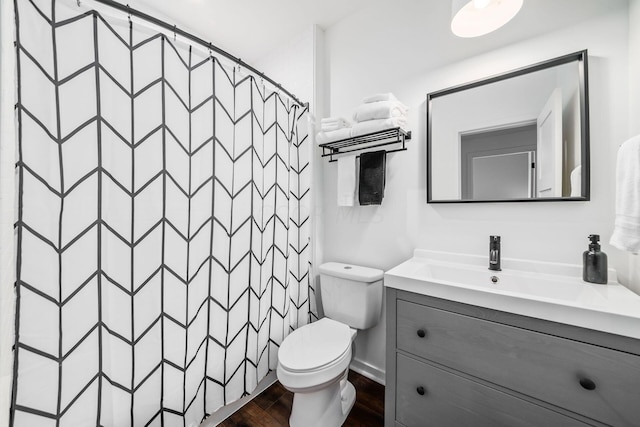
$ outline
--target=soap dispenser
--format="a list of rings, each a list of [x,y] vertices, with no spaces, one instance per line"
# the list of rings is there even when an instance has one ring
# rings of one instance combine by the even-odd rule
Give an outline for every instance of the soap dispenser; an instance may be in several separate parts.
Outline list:
[[[607,273],[608,275],[607,255],[601,251],[601,247],[599,243],[600,235],[593,234],[588,236],[590,240],[589,249],[583,253],[583,280],[587,282],[599,284],[606,284],[608,280]]]

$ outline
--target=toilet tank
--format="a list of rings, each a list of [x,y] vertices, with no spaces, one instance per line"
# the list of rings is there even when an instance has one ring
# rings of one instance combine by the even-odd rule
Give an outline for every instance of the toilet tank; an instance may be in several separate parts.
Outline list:
[[[378,324],[382,308],[383,286],[383,270],[334,262],[330,262],[320,265],[320,290],[322,305],[326,316],[357,329],[366,329]]]

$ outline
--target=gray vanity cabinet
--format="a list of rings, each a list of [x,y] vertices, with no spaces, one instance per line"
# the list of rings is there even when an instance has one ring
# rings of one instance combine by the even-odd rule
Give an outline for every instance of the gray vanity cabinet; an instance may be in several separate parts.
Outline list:
[[[640,340],[633,339],[449,301],[387,288],[387,371],[385,418],[385,426],[474,426],[508,427],[521,426],[582,426],[587,425],[640,426]]]

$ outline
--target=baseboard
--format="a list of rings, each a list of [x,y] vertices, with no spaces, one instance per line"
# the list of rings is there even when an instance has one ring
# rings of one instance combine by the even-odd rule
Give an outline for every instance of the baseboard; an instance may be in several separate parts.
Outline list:
[[[378,368],[366,362],[360,360],[355,357],[351,362],[350,369],[382,385],[385,385],[385,379],[386,375],[385,371]]]
[[[228,405],[222,407],[213,413],[199,425],[201,427],[213,427],[218,425],[228,418],[263,391],[277,381],[276,372],[272,370],[266,377],[261,380],[251,395],[242,398]]]

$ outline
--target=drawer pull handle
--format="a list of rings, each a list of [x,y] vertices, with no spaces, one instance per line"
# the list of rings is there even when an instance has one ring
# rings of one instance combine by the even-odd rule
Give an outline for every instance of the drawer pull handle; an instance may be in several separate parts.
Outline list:
[[[417,329],[417,334],[420,338],[424,338],[426,335],[426,331],[423,329],[419,329],[418,331]]]
[[[418,394],[422,396],[425,395],[426,390],[425,389],[423,386],[418,386],[416,390]]]
[[[591,391],[595,389],[596,388],[596,384],[590,379],[586,378],[581,378],[579,381],[580,385],[585,389]]]

